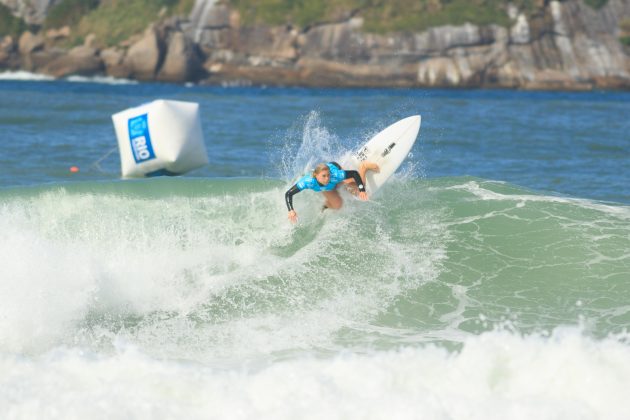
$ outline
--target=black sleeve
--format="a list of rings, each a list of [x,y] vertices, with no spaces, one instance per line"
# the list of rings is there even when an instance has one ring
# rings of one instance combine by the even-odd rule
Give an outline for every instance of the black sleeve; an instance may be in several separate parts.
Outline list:
[[[301,191],[302,190],[298,189],[297,185],[293,185],[285,194],[285,200],[288,210],[289,211],[290,211],[294,210],[292,200],[293,200],[293,196]]]
[[[356,183],[358,188],[360,192],[365,192],[365,187],[357,170],[346,170],[346,178],[344,179],[348,179],[353,178]]]

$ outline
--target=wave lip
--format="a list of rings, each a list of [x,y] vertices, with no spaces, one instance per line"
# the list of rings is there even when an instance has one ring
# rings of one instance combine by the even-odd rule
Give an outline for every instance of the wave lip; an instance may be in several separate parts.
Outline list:
[[[606,203],[588,199],[538,194],[527,191],[520,191],[507,193],[496,192],[489,188],[485,188],[482,184],[491,185],[506,185],[503,183],[487,181],[481,183],[478,181],[468,181],[463,184],[459,184],[446,188],[449,189],[467,191],[482,200],[509,201],[518,201],[520,206],[524,205],[528,202],[535,202],[555,204],[565,204],[578,206],[586,209],[590,209],[599,211],[625,219],[630,219],[630,207],[610,203]]]

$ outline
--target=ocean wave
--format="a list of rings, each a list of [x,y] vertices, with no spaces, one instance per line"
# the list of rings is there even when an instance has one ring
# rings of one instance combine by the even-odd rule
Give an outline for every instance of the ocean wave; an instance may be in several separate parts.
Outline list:
[[[283,198],[287,183],[269,180],[222,180],[164,179],[129,182],[100,182],[8,189],[0,192],[0,228],[3,233],[0,254],[4,256],[0,328],[2,350],[37,354],[59,345],[72,343],[106,351],[117,338],[135,343],[151,355],[171,358],[177,355],[195,360],[273,358],[290,351],[335,351],[375,344],[388,349],[404,343],[459,342],[461,337],[486,332],[509,320],[522,333],[552,329],[560,325],[584,323],[596,338],[622,331],[630,320],[629,296],[624,281],[630,271],[628,229],[623,206],[614,211],[573,200],[544,199],[509,184],[457,178],[432,180],[394,179],[373,202],[362,203],[347,196],[343,211],[321,213],[318,194],[305,194],[295,201],[302,220],[297,227],[287,221]],[[487,200],[494,193],[501,199]]]

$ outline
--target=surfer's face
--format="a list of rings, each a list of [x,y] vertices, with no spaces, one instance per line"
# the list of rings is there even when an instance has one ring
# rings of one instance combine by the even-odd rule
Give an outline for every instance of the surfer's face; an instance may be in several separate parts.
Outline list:
[[[315,175],[316,180],[322,185],[326,185],[329,183],[330,177],[330,171],[328,171],[324,170]]]

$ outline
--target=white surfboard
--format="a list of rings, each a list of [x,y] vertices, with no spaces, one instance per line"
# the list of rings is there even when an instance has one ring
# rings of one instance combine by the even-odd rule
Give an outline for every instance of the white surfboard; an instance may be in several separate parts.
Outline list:
[[[372,138],[354,154],[343,160],[342,164],[342,168],[357,169],[362,161],[369,161],[377,163],[380,168],[380,172],[368,171],[366,174],[366,190],[370,195],[375,193],[396,171],[408,155],[415,142],[420,129],[421,119],[421,115],[415,115],[398,121],[384,129]]]

